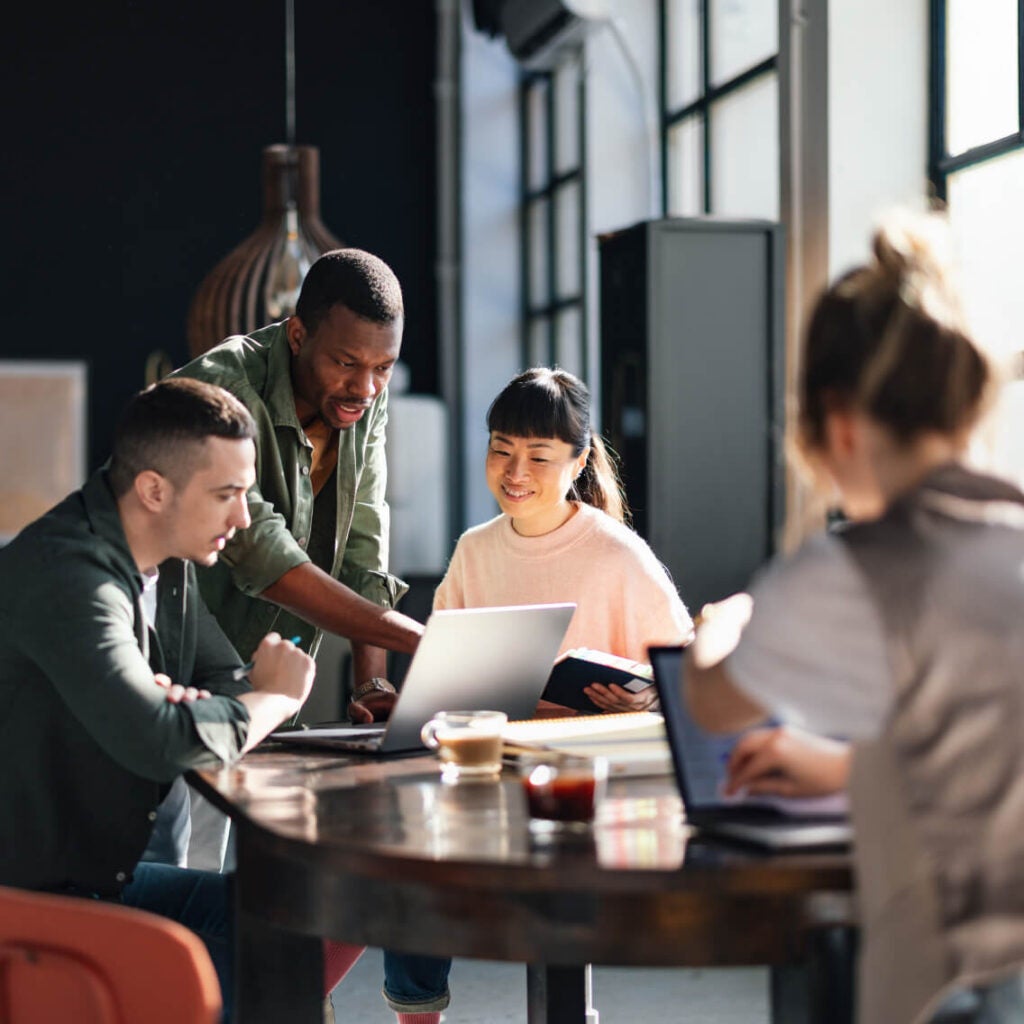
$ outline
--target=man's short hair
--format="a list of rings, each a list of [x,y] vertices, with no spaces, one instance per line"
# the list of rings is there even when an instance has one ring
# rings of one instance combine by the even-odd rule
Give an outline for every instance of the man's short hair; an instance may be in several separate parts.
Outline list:
[[[404,316],[403,296],[397,277],[388,265],[378,257],[357,248],[343,248],[326,252],[314,262],[302,283],[296,307],[296,314],[310,333],[315,332],[334,306],[341,303],[358,316],[379,324],[391,324]]]
[[[256,439],[256,426],[247,408],[233,395],[219,386],[188,378],[174,378],[159,382],[138,393],[132,398],[123,412],[115,432],[109,471],[110,484],[117,498],[127,493],[140,473],[150,469],[169,479],[175,487],[184,486],[204,460],[203,444],[209,436],[235,440]]]

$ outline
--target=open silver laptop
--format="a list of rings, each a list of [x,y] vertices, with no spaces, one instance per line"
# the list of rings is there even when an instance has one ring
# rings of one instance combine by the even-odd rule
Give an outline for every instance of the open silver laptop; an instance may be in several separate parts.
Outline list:
[[[844,793],[820,798],[788,799],[754,796],[727,798],[723,796],[729,754],[739,735],[714,735],[706,732],[691,718],[683,693],[684,648],[678,646],[650,646],[648,652],[653,669],[678,785],[685,806],[687,821],[701,832],[773,850],[799,850],[847,846],[853,837]]]
[[[420,730],[439,710],[502,710],[513,720],[532,718],[575,608],[574,603],[440,610],[430,615],[388,722],[279,731],[272,734],[272,740],[360,753],[392,753],[421,749]]]

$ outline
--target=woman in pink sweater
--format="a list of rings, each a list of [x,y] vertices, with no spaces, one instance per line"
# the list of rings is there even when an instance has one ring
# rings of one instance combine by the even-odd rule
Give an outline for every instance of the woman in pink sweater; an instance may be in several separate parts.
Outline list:
[[[434,599],[435,609],[572,601],[578,605],[561,649],[588,647],[646,663],[649,644],[677,644],[690,638],[693,624],[667,571],[643,540],[624,523],[626,511],[618,478],[600,437],[591,429],[589,392],[581,380],[562,369],[532,368],[514,378],[493,401],[486,418],[490,435],[486,466],[488,484],[502,512],[498,517],[463,533]],[[584,690],[596,706],[607,711],[643,710],[653,705],[653,688],[634,695],[621,688],[594,683]]]

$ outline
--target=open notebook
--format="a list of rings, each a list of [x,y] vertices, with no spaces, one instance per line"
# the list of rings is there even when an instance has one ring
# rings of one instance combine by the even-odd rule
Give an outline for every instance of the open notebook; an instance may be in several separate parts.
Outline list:
[[[575,603],[554,604],[443,610],[431,613],[388,722],[365,725],[338,725],[277,731],[270,738],[286,743],[370,754],[394,753],[422,749],[420,729],[441,710],[502,710],[512,719],[532,716],[574,611]]]

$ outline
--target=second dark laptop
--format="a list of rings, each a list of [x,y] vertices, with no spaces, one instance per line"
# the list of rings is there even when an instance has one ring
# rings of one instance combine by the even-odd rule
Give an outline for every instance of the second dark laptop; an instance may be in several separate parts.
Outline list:
[[[701,832],[776,850],[844,847],[852,840],[852,830],[848,817],[845,795],[824,798],[792,799],[761,797],[730,798],[723,794],[729,755],[740,734],[718,735],[707,733],[690,716],[683,693],[684,648],[680,646],[651,646],[649,650],[677,782],[685,806],[687,821]]]

